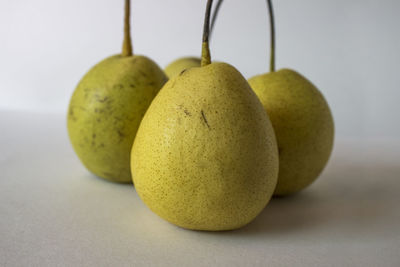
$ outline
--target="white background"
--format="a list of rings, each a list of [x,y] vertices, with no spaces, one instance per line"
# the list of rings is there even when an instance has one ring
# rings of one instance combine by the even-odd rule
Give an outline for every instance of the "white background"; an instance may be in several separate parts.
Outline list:
[[[400,68],[400,2],[395,0],[334,0],[275,0],[277,39],[277,68],[290,67],[303,74],[319,87],[327,99],[334,113],[337,137],[359,137],[392,138],[400,135],[397,104],[399,100]],[[35,0],[0,0],[0,109],[22,109],[65,113],[69,99],[77,83],[87,70],[102,59],[112,54],[119,53],[122,41],[122,27],[123,1],[100,0]],[[178,57],[186,55],[199,56],[205,0],[132,0],[132,32],[135,52],[149,56],[163,67]],[[213,58],[231,63],[247,77],[268,71],[269,53],[269,30],[266,3],[262,0],[225,0],[213,35],[211,49]]]

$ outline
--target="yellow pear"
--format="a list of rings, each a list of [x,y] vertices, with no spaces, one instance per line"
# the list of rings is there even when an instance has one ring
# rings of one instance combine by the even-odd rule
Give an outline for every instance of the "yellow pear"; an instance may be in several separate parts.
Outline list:
[[[279,159],[280,163],[278,181],[274,195],[281,196],[292,194],[303,189],[315,181],[326,165],[332,151],[334,138],[334,121],[329,106],[322,94],[313,84],[300,74],[290,69],[275,71],[274,42],[274,26],[272,6],[271,0],[268,0],[271,20],[271,72],[266,74],[256,76],[249,79],[249,83],[259,98],[270,118],[275,131],[279,150]]]
[[[278,180],[275,195],[287,195],[297,192],[311,184],[318,176],[321,172],[329,159],[333,147],[334,131],[334,127],[332,115],[328,105],[320,91],[310,82],[305,78],[293,70],[283,69],[278,71],[254,77],[248,80],[250,84],[262,103],[270,118],[275,131],[278,144],[280,165]]]
[[[96,65],[82,78],[72,96],[70,102],[68,114],[68,132],[74,150],[86,168],[97,176],[116,182],[131,183],[130,160],[131,147],[141,120],[150,103],[167,80],[166,76],[156,63],[144,56],[132,55],[132,51],[129,33],[129,1],[126,0],[126,10],[125,39],[122,54],[109,57]]]
[[[176,225],[187,229],[216,231],[240,228],[254,219],[263,209],[270,199],[275,189],[279,167],[277,145],[273,129],[266,112],[244,77],[231,65],[224,63],[210,63],[207,37],[203,37],[203,48],[202,67],[188,69],[166,83],[154,100],[147,111],[138,130],[131,154],[131,164],[132,176],[137,193],[147,206],[162,218]],[[209,14],[212,0],[208,0],[207,14]],[[206,14],[205,26],[208,21]]]
[[[200,67],[200,63],[201,59],[196,57],[184,57],[176,60],[172,62],[165,68],[165,72],[169,79],[173,78],[177,76],[183,71],[190,68],[196,67]]]

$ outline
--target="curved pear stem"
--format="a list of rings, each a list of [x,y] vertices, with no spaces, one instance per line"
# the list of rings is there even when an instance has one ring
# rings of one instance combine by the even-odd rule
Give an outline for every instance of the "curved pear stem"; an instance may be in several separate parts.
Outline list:
[[[222,4],[223,0],[218,0],[218,1],[215,8],[214,9],[211,21],[210,32],[210,37],[212,37],[212,35],[215,24],[218,14],[219,11]]]
[[[270,24],[270,65],[270,72],[275,72],[275,30],[274,15],[272,3],[272,0],[267,0],[268,8],[269,12]]]
[[[209,42],[210,22],[210,16],[212,4],[213,0],[207,0],[207,4],[204,22],[203,35],[202,49],[201,62],[201,67],[211,64],[211,57],[209,47]]]
[[[124,37],[122,51],[122,56],[131,56],[133,55],[131,38],[130,31],[130,0],[125,0],[125,5],[124,24]]]

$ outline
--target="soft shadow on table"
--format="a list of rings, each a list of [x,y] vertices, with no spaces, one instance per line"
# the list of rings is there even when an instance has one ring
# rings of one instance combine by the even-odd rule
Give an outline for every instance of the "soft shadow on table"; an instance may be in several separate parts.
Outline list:
[[[90,172],[89,172],[84,176],[86,176],[85,178],[89,179],[93,179],[95,183],[96,181],[101,182],[108,183],[114,185],[129,186],[133,186],[133,183],[131,182],[122,183],[120,182],[115,182],[98,176]]]
[[[386,215],[391,214],[397,206],[397,195],[400,190],[400,165],[386,162],[379,163],[359,161],[354,161],[345,157],[335,157],[331,162],[318,180],[308,188],[292,196],[277,198],[273,198],[267,206],[255,220],[248,225],[238,230],[221,232],[197,232],[203,235],[220,235],[232,237],[256,236],[260,237],[289,235],[295,232],[309,231],[330,226],[350,227],[351,226],[368,228],[376,225],[377,220],[381,220]],[[123,228],[132,229],[132,222],[137,220],[138,214],[143,214],[142,218],[146,223],[139,225],[142,233],[154,229],[159,229],[158,233],[168,232],[172,229],[171,235],[176,235],[175,230],[185,232],[188,231],[178,228],[170,228],[168,224],[154,215],[149,215],[150,211],[141,203],[137,195],[134,203],[130,201],[128,207],[135,206],[136,210],[135,218],[128,212],[124,221],[130,222]],[[107,194],[120,194],[122,193],[104,185],[106,183],[123,189],[127,199],[131,199],[132,184],[116,184],[87,173],[86,178],[92,189],[94,183],[96,190],[93,194],[108,192]],[[82,182],[78,186],[82,188]],[[121,201],[117,197],[115,201]]]
[[[221,233],[234,236],[253,235],[286,235],[296,231],[306,231],[331,224],[351,225],[355,224],[361,227],[367,227],[372,225],[386,214],[390,214],[397,206],[395,200],[400,188],[400,181],[398,177],[400,173],[400,165],[394,164],[359,164],[343,159],[336,159],[316,182],[307,189],[297,194],[287,197],[273,198],[264,210],[253,222],[239,230],[223,232]]]

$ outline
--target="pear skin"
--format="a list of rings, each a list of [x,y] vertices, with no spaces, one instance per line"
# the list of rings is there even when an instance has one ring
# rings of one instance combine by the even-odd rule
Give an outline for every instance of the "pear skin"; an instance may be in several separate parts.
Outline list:
[[[141,120],[152,100],[167,80],[166,76],[156,63],[146,57],[137,55],[133,56],[126,56],[116,55],[103,60],[95,66],[82,78],[72,96],[69,107],[68,116],[68,131],[71,143],[77,155],[87,169],[98,176],[116,182],[131,183],[130,162],[130,151]]]
[[[278,181],[274,195],[281,196],[292,194],[297,192],[308,186],[315,181],[324,168],[327,163],[332,151],[334,139],[334,121],[329,106],[322,94],[313,84],[300,74],[290,69],[283,69],[281,70],[261,75],[249,79],[249,83],[261,101],[270,118],[275,131],[279,150],[279,158],[280,164]]]
[[[190,68],[196,67],[200,67],[200,62],[201,62],[200,58],[196,57],[184,57],[176,60],[172,62],[165,68],[165,72],[169,79],[173,78],[177,76],[183,71]]]
[[[138,130],[131,154],[131,164],[132,176],[136,190],[140,197],[151,210],[169,222],[187,229],[216,231],[237,229],[251,222],[265,207],[273,194],[276,185],[279,166],[277,145],[272,125],[262,105],[243,76],[233,66],[223,63],[213,63],[203,67],[188,69],[166,83],[154,100],[147,111]]]

